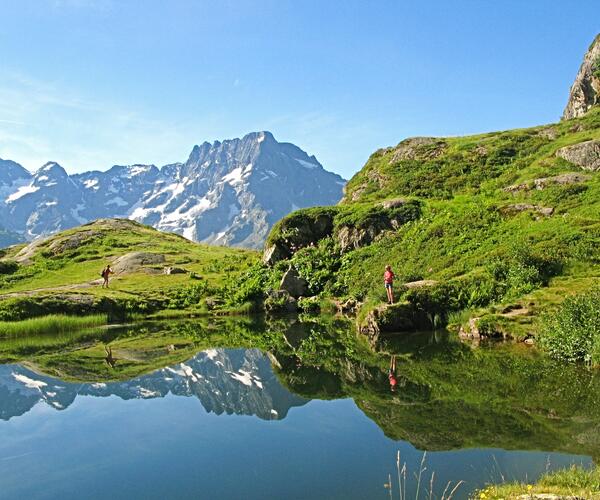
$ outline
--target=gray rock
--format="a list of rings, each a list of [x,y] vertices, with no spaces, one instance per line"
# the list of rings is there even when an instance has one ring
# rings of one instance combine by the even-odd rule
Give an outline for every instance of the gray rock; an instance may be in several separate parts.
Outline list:
[[[596,105],[600,102],[600,79],[597,75],[600,58],[600,36],[598,34],[586,53],[582,64],[570,91],[569,99],[563,114],[563,119],[570,119],[582,116],[590,110],[590,108]]]
[[[383,208],[388,209],[397,208],[406,204],[408,202],[403,198],[395,198],[397,199],[386,200],[380,203],[380,204]]]
[[[289,257],[288,253],[281,244],[273,244],[266,248],[263,254],[263,261],[266,265],[273,266],[277,261],[283,260]]]
[[[280,289],[287,292],[292,297],[296,299],[303,296],[306,296],[308,292],[308,282],[304,278],[300,277],[298,273],[294,268],[290,268],[285,273],[282,278],[280,285]]]
[[[165,255],[147,252],[130,252],[116,259],[113,263],[112,268],[115,274],[136,272],[144,267],[165,263]]]
[[[570,146],[563,147],[556,152],[556,155],[585,170],[594,171],[600,170],[600,140],[590,140]]]
[[[566,173],[551,177],[539,178],[523,183],[509,186],[503,189],[504,191],[514,193],[521,191],[528,191],[533,189],[542,190],[549,186],[557,184],[560,185],[566,185],[582,183],[593,178],[589,175],[573,172],[575,173]]]
[[[545,207],[531,204],[521,203],[514,204],[508,205],[502,208],[500,212],[507,214],[513,214],[525,211],[533,211],[545,216],[551,216],[554,212],[554,207]]]
[[[178,267],[165,267],[163,271],[164,275],[181,274],[186,274],[190,272],[186,270],[186,269]]]

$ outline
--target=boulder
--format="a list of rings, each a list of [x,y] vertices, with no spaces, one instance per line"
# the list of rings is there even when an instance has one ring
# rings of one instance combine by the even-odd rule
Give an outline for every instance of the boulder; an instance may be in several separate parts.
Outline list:
[[[512,204],[501,208],[500,211],[505,214],[514,214],[519,213],[525,211],[533,211],[538,213],[541,215],[548,216],[552,215],[554,211],[554,207],[545,207],[531,204],[521,203],[516,204]]]
[[[303,296],[307,295],[308,291],[308,282],[298,274],[295,268],[290,267],[285,273],[282,278],[280,285],[280,290],[287,292],[292,297],[296,299]]]
[[[542,190],[552,185],[566,185],[582,183],[591,179],[590,175],[574,172],[566,173],[551,177],[539,178],[519,184],[509,186],[503,189],[505,192],[516,193],[520,191],[528,191],[533,189]]]
[[[263,257],[263,263],[272,267],[276,262],[289,258],[289,253],[285,247],[281,243],[277,243],[269,246],[264,250]]]
[[[186,273],[190,272],[183,268],[175,267],[165,267],[163,271],[163,273],[167,275],[176,274],[188,274]]]
[[[573,164],[578,166],[583,169],[596,172],[600,170],[600,140],[590,140],[573,145],[561,148],[556,152],[556,156],[560,157]]]
[[[407,200],[403,198],[396,198],[394,199],[386,200],[380,203],[379,205],[386,209],[388,209],[397,208],[406,204]]]
[[[584,57],[582,64],[571,88],[569,98],[563,114],[563,119],[570,119],[582,116],[600,102],[600,35],[598,35],[592,43]]]
[[[57,255],[66,251],[75,249],[99,236],[103,236],[102,232],[91,230],[80,231],[62,238],[56,239],[49,245],[48,249],[55,255]]]
[[[132,273],[144,268],[149,272],[156,271],[156,270],[145,267],[165,263],[165,256],[161,254],[145,252],[131,252],[116,259],[113,263],[112,268],[115,273]]]
[[[322,239],[331,235],[333,231],[333,221],[337,211],[337,207],[326,207],[301,210],[293,213],[283,219],[274,227],[263,254],[263,262],[271,266],[279,261],[288,259],[299,249],[317,244]]]

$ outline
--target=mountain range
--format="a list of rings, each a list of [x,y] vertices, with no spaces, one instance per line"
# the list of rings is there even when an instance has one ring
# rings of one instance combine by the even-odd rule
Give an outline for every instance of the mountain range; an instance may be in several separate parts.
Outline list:
[[[127,217],[165,231],[178,233],[189,239],[212,244],[260,248],[273,224],[292,211],[300,208],[337,203],[341,198],[345,181],[338,175],[327,171],[317,160],[293,144],[278,142],[269,131],[249,133],[242,138],[195,145],[186,162],[169,164],[159,168],[153,165],[114,166],[106,171],[92,171],[70,175],[57,162],[48,162],[33,174],[14,161],[0,159],[0,246],[30,240],[100,218]]]
[[[276,420],[285,418],[290,408],[304,405],[308,400],[294,395],[283,387],[273,372],[269,358],[258,349],[211,349],[198,354],[190,360],[124,382],[96,383],[71,383],[37,373],[20,365],[0,365],[0,419],[6,420],[23,415],[40,402],[60,411],[69,407],[78,396],[103,397],[116,396],[124,400],[162,398],[169,394],[184,397],[196,397],[208,413],[223,414],[252,415],[265,420]]]

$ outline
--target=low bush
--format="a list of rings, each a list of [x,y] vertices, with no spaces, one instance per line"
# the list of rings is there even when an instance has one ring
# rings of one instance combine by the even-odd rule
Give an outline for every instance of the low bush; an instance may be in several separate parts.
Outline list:
[[[549,354],[558,359],[569,361],[582,361],[596,365],[600,364],[600,285],[586,292],[566,298],[559,308],[542,316],[540,328],[540,344]]]
[[[12,274],[18,270],[19,266],[16,261],[8,260],[3,260],[5,261],[0,261],[0,274]]]

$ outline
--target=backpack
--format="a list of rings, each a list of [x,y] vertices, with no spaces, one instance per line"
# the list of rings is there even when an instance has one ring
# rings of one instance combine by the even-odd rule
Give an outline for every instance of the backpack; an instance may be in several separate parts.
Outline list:
[[[105,275],[105,270],[103,269],[100,274],[100,275],[103,279]]]

